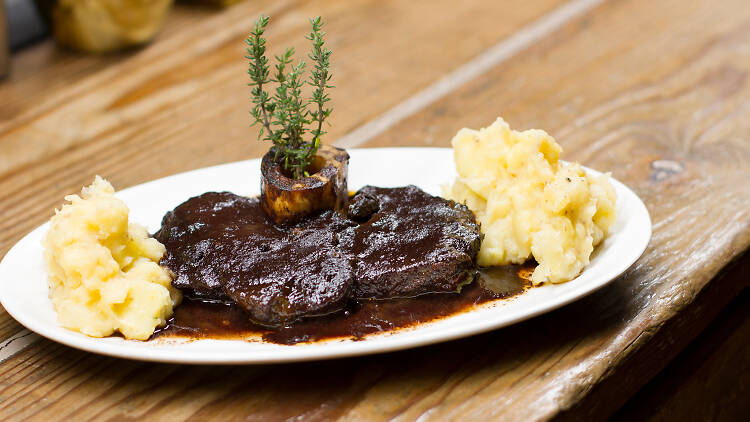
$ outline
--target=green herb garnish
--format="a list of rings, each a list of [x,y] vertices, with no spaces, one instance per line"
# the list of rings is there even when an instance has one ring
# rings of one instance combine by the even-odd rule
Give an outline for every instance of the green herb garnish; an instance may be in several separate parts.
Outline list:
[[[271,74],[266,56],[266,41],[263,35],[270,19],[262,14],[255,24],[254,30],[247,38],[247,58],[250,62],[248,72],[252,80],[252,101],[254,105],[251,113],[254,118],[253,125],[260,124],[259,140],[270,140],[273,144],[274,159],[295,178],[309,176],[307,169],[320,145],[320,137],[326,133],[323,129],[323,123],[330,116],[332,109],[326,109],[324,104],[330,100],[326,90],[334,87],[329,84],[332,76],[329,71],[331,50],[325,47],[323,38],[325,34],[322,30],[323,24],[321,17],[311,19],[312,30],[306,38],[312,41],[312,49],[308,57],[315,63],[307,82],[304,77],[306,63],[302,60],[293,65],[294,48],[289,47],[283,55],[276,56],[275,73]],[[312,97],[308,100],[302,100],[302,89],[305,84],[312,86]],[[274,96],[269,96],[265,88],[272,83],[276,84]],[[310,141],[304,140],[309,133]]]

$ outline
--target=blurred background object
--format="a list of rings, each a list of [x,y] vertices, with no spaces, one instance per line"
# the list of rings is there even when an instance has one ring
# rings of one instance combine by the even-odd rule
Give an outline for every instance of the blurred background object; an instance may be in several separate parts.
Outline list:
[[[228,7],[241,2],[245,0],[186,0],[186,2],[191,3],[195,3],[206,4],[211,6],[220,7],[225,8],[223,7]]]
[[[10,51],[14,51],[39,39],[47,34],[47,27],[33,0],[0,0],[0,77],[8,73],[10,58]]]
[[[33,42],[43,37],[47,34],[47,27],[41,14],[33,0],[0,0],[5,6],[5,13],[7,21],[6,35],[11,51],[16,50]]]
[[[164,18],[172,4],[172,0],[36,0],[49,20],[54,38],[62,45],[75,49],[88,52],[110,52],[144,44],[151,41],[161,27]]]
[[[4,3],[0,1],[0,79],[7,73],[9,62],[9,49],[8,30]]]
[[[11,53],[49,35],[50,31],[59,44],[79,51],[101,53],[120,50],[145,44],[151,41],[159,31],[174,0],[0,0],[0,78],[9,72]],[[225,8],[239,3],[244,0],[181,0],[185,3],[216,8]]]

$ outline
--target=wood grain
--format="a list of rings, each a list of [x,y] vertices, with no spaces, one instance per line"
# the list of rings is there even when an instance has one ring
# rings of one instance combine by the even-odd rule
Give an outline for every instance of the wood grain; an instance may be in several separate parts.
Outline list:
[[[689,421],[735,421],[746,420],[750,415],[750,403],[747,399],[750,394],[750,290],[746,290],[730,304],[702,334],[663,371],[613,416],[614,422],[639,420],[660,421],[672,420]],[[750,267],[734,269],[735,277],[744,279]]]
[[[544,420],[552,417],[598,419],[611,414],[695,336],[745,285],[716,274],[750,245],[750,146],[746,116],[750,101],[750,11],[742,2],[621,0],[604,3],[497,67],[378,136],[368,145],[446,145],[459,126],[479,127],[502,114],[515,128],[543,127],[559,139],[567,157],[599,169],[609,169],[644,199],[654,220],[654,237],[645,255],[620,280],[583,300],[519,325],[463,340],[384,355],[301,364],[246,367],[194,367],[140,363],[97,356],[41,340],[0,365],[0,415],[10,420],[25,418],[196,420],[210,419],[485,420]],[[46,217],[62,195],[87,182],[93,172],[102,170],[120,187],[179,170],[260,154],[260,147],[247,148],[246,98],[233,76],[241,70],[234,50],[254,5],[244,4],[195,25],[198,29],[223,28],[205,39],[181,32],[119,62],[73,81],[70,90],[60,90],[0,123],[0,147],[20,157],[0,162],[0,198],[11,206],[0,208],[0,250]],[[332,139],[371,119],[508,34],[499,22],[525,22],[549,9],[531,10],[529,3],[501,4],[488,11],[471,2],[430,5],[431,19],[421,19],[424,4],[361,2],[347,8],[331,2],[313,6],[278,3],[281,26],[269,42],[283,45],[299,38],[308,12],[325,7],[340,60],[338,92],[352,93],[338,100]],[[414,35],[413,46],[399,49],[403,37],[367,42],[367,36],[382,22]],[[30,138],[40,150],[21,145],[13,131]],[[199,44],[179,53],[176,46]],[[456,41],[456,31],[471,35]],[[64,137],[53,145],[51,135]]]
[[[577,421],[583,419],[602,419],[612,413],[614,409],[634,393],[639,392],[632,400],[637,400],[643,391],[639,391],[646,381],[657,375],[666,362],[670,362],[699,335],[711,335],[714,325],[723,323],[722,308],[729,306],[728,302],[750,286],[745,274],[750,265],[750,257],[746,252],[743,258],[727,267],[705,287],[687,307],[659,326],[645,327],[644,332],[645,339],[634,344],[629,352],[618,359],[616,365],[610,365],[606,374],[606,378],[594,385],[586,394],[561,411],[554,419],[561,421]],[[717,385],[713,395],[732,395],[733,386],[729,385]],[[660,402],[669,397],[666,393],[653,396],[653,400]],[[727,413],[739,411],[743,408],[739,404],[727,409]],[[681,403],[685,408],[694,407],[697,403]],[[687,381],[680,385],[680,389],[687,387]]]
[[[398,102],[557,5],[561,0],[546,0],[522,7],[524,0],[511,0],[488,6],[473,2],[455,3],[449,0],[413,2],[362,0],[347,2],[296,2],[286,1],[249,1],[215,14],[199,8],[178,8],[154,44],[142,50],[102,57],[81,55],[57,49],[49,42],[14,57],[11,79],[0,87],[0,206],[0,256],[29,230],[47,220],[66,194],[76,192],[97,174],[107,177],[118,189],[170,174],[224,162],[261,156],[267,146],[256,141],[256,133],[249,125],[249,93],[242,42],[257,15],[264,12],[274,19],[268,31],[269,50],[277,52],[290,44],[307,52],[304,36],[308,28],[307,18],[319,14],[327,17],[328,42],[336,52],[333,61],[334,83],[343,95],[334,96],[330,140]],[[10,336],[21,328],[0,310],[0,340]],[[427,6],[435,9],[428,20],[422,19]],[[501,17],[507,24],[495,25]],[[471,30],[477,24],[484,30]]]
[[[70,88],[81,80],[110,66],[126,61],[134,53],[127,51],[102,55],[84,54],[59,48],[53,41],[48,40],[14,54],[8,76],[0,87],[1,98],[0,105],[0,121],[7,123],[17,117],[23,115],[25,111],[39,106],[40,100],[50,97],[53,93]],[[156,35],[156,42],[174,37],[182,31],[188,30],[190,26],[213,15],[208,9],[192,7],[179,7],[173,9],[160,32]]]
[[[551,409],[568,407],[590,393],[592,385],[605,384],[613,375],[621,392],[628,390],[621,370],[616,366],[628,361],[627,357],[650,343],[665,339],[659,328],[682,312],[695,312],[694,300],[715,274],[750,243],[750,155],[746,114],[750,101],[748,38],[750,34],[750,14],[740,11],[742,2],[659,2],[659,8],[648,2],[610,2],[501,67],[476,80],[373,140],[368,146],[416,145],[447,146],[459,126],[480,127],[502,114],[515,128],[543,127],[558,138],[565,149],[564,157],[611,172],[635,190],[646,203],[653,219],[654,237],[645,255],[619,282],[631,299],[621,305],[626,323],[618,330],[600,335],[583,362],[576,356],[563,356],[556,366],[570,369],[548,379],[530,378],[524,387],[518,385],[501,396],[522,408]],[[493,396],[478,394],[463,404],[466,410],[479,408],[482,415]],[[450,415],[440,410],[456,411],[452,406],[422,409],[437,417]],[[498,415],[532,417],[528,413],[504,410]],[[526,391],[550,391],[529,399]],[[738,290],[725,290],[723,304]],[[588,409],[594,415],[607,414],[607,409]],[[599,405],[609,407],[614,399],[611,395]],[[654,347],[664,355],[665,347]],[[678,336],[673,342],[685,344]]]

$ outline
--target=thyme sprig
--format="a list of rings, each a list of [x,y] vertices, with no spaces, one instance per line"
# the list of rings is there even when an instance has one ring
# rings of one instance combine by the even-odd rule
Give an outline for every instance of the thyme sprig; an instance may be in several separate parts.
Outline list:
[[[247,49],[246,57],[249,61],[248,73],[251,79],[253,109],[250,111],[254,119],[252,125],[260,125],[258,140],[270,140],[273,144],[274,159],[296,178],[308,176],[307,169],[320,145],[320,137],[326,133],[323,129],[323,124],[333,111],[325,106],[330,100],[327,90],[334,87],[329,84],[332,76],[329,70],[331,51],[325,45],[322,18],[318,17],[311,19],[312,31],[305,37],[312,42],[312,49],[308,56],[314,64],[308,80],[304,79],[306,64],[302,59],[294,65],[294,48],[287,48],[283,55],[275,56],[276,62],[272,75],[266,55],[266,42],[264,34],[269,21],[269,17],[261,15],[255,23],[254,29],[246,39]],[[312,94],[309,100],[302,99],[302,90],[305,84],[312,86]],[[276,85],[274,95],[270,96],[266,89],[272,82]],[[309,134],[310,140],[304,140]]]

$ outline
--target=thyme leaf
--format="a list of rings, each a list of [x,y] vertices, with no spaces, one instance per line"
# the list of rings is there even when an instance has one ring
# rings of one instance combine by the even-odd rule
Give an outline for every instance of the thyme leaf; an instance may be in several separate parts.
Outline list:
[[[326,133],[323,129],[323,124],[332,112],[332,108],[325,108],[330,99],[327,91],[334,87],[330,83],[332,75],[329,71],[331,51],[325,44],[324,37],[326,33],[322,31],[324,23],[321,17],[310,19],[312,30],[306,37],[312,44],[312,49],[308,56],[313,65],[309,78],[305,80],[306,64],[303,60],[294,63],[295,48],[287,48],[283,55],[275,56],[274,71],[272,75],[266,55],[266,41],[264,34],[269,22],[269,17],[261,15],[256,21],[253,30],[245,41],[247,45],[248,73],[251,79],[252,110],[253,125],[260,125],[258,140],[271,141],[275,160],[295,178],[310,176],[307,170],[320,145],[320,138]],[[304,85],[310,85],[312,89],[311,99],[306,100],[301,97]],[[275,84],[274,94],[270,96],[267,90],[271,83]]]

